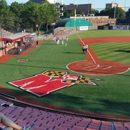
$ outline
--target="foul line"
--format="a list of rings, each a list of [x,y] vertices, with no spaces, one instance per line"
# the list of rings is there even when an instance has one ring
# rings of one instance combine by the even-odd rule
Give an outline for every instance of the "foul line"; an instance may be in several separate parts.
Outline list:
[[[95,60],[89,51],[88,49],[88,52],[94,63],[97,64]],[[83,44],[84,45],[85,45],[83,41],[77,33],[76,33],[80,40]]]

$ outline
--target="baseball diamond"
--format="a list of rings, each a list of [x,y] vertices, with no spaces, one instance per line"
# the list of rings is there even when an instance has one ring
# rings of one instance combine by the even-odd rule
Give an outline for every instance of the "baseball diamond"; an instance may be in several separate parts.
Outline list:
[[[43,107],[55,108],[58,110],[65,110],[69,112],[75,112],[79,114],[96,115],[108,118],[108,117],[124,119],[128,119],[130,114],[129,111],[129,90],[130,60],[129,61],[130,54],[129,43],[130,39],[127,31],[103,31],[94,31],[78,32],[70,36],[67,42],[67,46],[63,45],[61,39],[59,45],[56,45],[56,42],[51,39],[44,41],[39,41],[41,47],[37,48],[35,43],[33,46],[17,56],[9,55],[2,56],[0,62],[1,66],[0,68],[1,86],[1,91],[9,94],[17,98],[17,100],[26,101],[30,103],[39,105]],[[82,47],[83,43],[88,45],[88,50],[85,55],[82,51]],[[28,59],[28,62],[17,62],[21,59]],[[60,39],[65,38],[65,35],[59,35]],[[79,36],[78,38],[77,33]]]

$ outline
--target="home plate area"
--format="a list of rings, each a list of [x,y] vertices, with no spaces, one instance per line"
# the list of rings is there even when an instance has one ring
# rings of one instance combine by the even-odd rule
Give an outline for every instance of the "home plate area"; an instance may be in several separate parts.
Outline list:
[[[77,84],[92,85],[96,85],[98,84],[94,82],[101,80],[100,79],[85,77],[81,76],[83,75],[71,74],[67,73],[69,72],[57,71],[45,71],[42,73],[38,74],[31,77],[26,78],[18,80],[13,80],[15,81],[7,82],[10,84],[27,92],[29,92],[39,97],[46,95],[54,91],[67,87]]]

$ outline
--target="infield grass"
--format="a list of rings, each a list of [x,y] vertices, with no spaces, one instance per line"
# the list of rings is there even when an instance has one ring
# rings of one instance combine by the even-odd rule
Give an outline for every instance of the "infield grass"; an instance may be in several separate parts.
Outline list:
[[[18,56],[14,57],[3,64],[0,65],[0,84],[6,88],[14,92],[19,93],[19,95],[23,95],[31,100],[36,100],[44,103],[62,107],[74,110],[77,110],[97,113],[115,115],[126,116],[130,116],[130,99],[129,101],[130,93],[130,71],[126,72],[127,73],[106,76],[92,75],[84,75],[82,76],[93,78],[100,78],[102,81],[95,81],[99,86],[81,85],[75,85],[50,93],[50,94],[40,98],[8,84],[8,82],[14,80],[29,77],[36,74],[41,73],[46,70],[66,71],[70,73],[75,73],[70,71],[65,66],[71,62],[82,60],[85,60],[86,58],[84,54],[82,54],[81,47],[78,41],[78,37],[75,33],[74,35],[70,36],[67,46],[61,45],[61,44],[57,46],[54,41],[46,41],[41,44],[39,48],[36,48],[26,56]],[[104,43],[95,44],[90,45],[99,58],[103,59],[107,59],[124,63],[125,64],[130,64],[130,51],[129,53],[130,43],[120,43],[116,44],[108,43],[102,44]],[[97,31],[92,31],[80,32],[78,33],[81,38],[91,37],[124,36],[130,36],[130,31],[126,31],[100,30],[102,31],[96,30]],[[18,59],[22,58],[27,58],[29,62],[18,62]],[[125,49],[129,52],[126,53],[119,51],[121,48]],[[78,74],[81,75],[83,74]]]

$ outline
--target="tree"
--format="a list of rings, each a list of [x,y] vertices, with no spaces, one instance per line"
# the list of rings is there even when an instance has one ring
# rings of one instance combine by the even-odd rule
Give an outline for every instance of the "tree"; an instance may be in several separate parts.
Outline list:
[[[24,10],[24,4],[20,3],[20,4],[17,2],[13,2],[13,4],[12,2],[10,6],[10,10],[14,15],[14,21],[15,27],[17,27],[21,25],[22,21],[22,14]]]
[[[125,12],[122,8],[116,7],[116,11],[115,18],[120,19],[126,18],[125,17]]]
[[[10,10],[9,6],[7,4],[6,0],[0,0],[0,22],[3,28],[10,28],[14,26],[14,16],[12,12]]]
[[[9,10],[7,11],[6,12],[6,13],[4,17],[3,16],[3,21],[2,26],[3,28],[8,29],[14,28],[14,24],[15,26],[14,21],[15,18],[13,13]]]
[[[83,9],[80,9],[76,10],[76,13],[82,15],[80,14],[85,13],[81,10]]]
[[[4,23],[3,19],[4,19],[7,9],[8,11],[8,6],[6,1],[4,0],[0,0],[0,23],[3,24]]]
[[[8,6],[6,0],[0,0],[0,15],[4,15],[6,11],[7,8],[8,10]]]
[[[129,19],[130,19],[130,9],[128,9],[128,11],[126,13],[126,18]]]
[[[75,14],[74,10],[66,8],[65,6],[64,8],[64,17],[70,17],[75,15]]]
[[[44,16],[43,19],[45,20],[46,30],[47,32],[48,30],[48,25],[50,25],[52,23],[57,21],[57,19],[59,19],[60,12],[58,7],[55,6],[57,5],[51,4],[45,1],[43,4],[44,9],[43,16]]]
[[[109,16],[110,18],[114,18],[114,17],[119,19],[124,18],[125,18],[125,12],[122,8],[116,7],[117,8],[113,7],[115,8],[107,8],[104,10],[100,11],[100,15],[103,16]],[[115,13],[115,14],[114,15],[114,13]]]
[[[29,29],[35,29],[36,31],[36,27],[38,30],[40,29],[42,25],[46,25],[46,29],[48,32],[48,25],[55,22],[59,19],[60,19],[59,14],[60,13],[59,10],[60,10],[55,4],[51,4],[46,0],[42,1],[41,4],[39,4],[35,3],[30,0],[26,3],[25,4],[16,2],[11,3],[11,4],[12,5],[8,6],[5,0],[0,0],[0,21],[2,24],[2,26],[8,28],[21,26],[19,27]],[[36,26],[36,24],[38,24],[38,28]]]
[[[38,31],[38,33],[40,29],[43,24],[47,25],[46,26],[46,30],[48,31],[48,25],[51,23],[56,21],[59,15],[58,14],[56,11],[56,6],[53,4],[51,4],[47,1],[41,2],[41,4],[34,3],[30,1],[29,1],[26,3],[24,8],[25,8],[23,13],[22,14],[22,27],[27,28],[32,28]],[[38,25],[38,27],[35,26]]]
[[[99,15],[99,11],[94,9],[92,9],[91,12],[91,14],[94,14],[94,16],[98,16]]]
[[[41,21],[42,23],[42,20],[40,20],[41,18],[40,17],[39,10],[38,12],[40,4],[34,3],[30,1],[28,1],[28,2],[24,4],[25,8],[22,14],[22,21],[21,26],[24,28],[32,29],[36,29],[36,24],[40,25],[39,21],[40,22]]]

